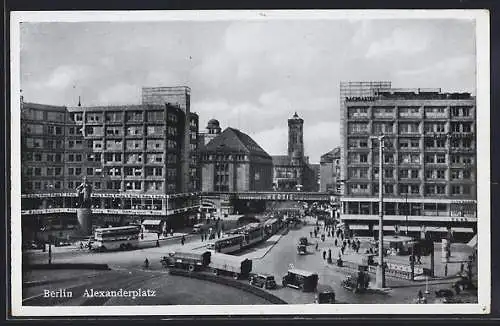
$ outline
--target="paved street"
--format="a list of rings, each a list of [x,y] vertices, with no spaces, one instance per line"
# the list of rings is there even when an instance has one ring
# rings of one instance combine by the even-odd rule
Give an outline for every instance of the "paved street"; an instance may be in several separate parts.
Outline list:
[[[55,305],[74,306],[105,305],[175,305],[198,304],[235,305],[266,304],[270,303],[259,297],[228,286],[180,276],[172,276],[165,272],[152,272],[135,270],[131,271],[119,270],[97,272],[92,275],[85,275],[77,279],[26,288],[23,290],[24,305],[49,306]],[[145,291],[150,290],[155,291],[154,296],[101,298],[84,296],[85,290],[90,291],[91,289],[95,291],[106,290],[122,290],[132,291],[141,289]],[[72,292],[72,298],[46,298],[40,295],[46,290],[56,290],[65,289]],[[51,271],[57,275],[60,271]]]
[[[133,284],[143,288],[154,287],[161,289],[162,296],[157,303],[154,298],[125,298],[108,300],[106,304],[160,304],[168,304],[173,301],[179,304],[203,304],[202,295],[206,294],[207,303],[221,302],[225,300],[224,292],[237,292],[246,299],[231,300],[227,302],[242,302],[246,300],[264,300],[262,299],[249,299],[247,294],[235,289],[225,289],[218,292],[218,288],[227,287],[207,282],[183,278],[179,276],[171,276],[163,272],[160,262],[162,256],[179,249],[188,250],[205,246],[207,242],[202,242],[198,235],[186,235],[186,244],[182,246],[179,239],[169,239],[160,241],[161,247],[156,247],[133,250],[101,253],[90,253],[85,250],[68,249],[53,253],[53,262],[105,263],[119,271],[107,272],[97,277],[86,279],[94,287],[104,284],[115,287],[119,285],[115,273],[121,273],[119,282],[129,287]],[[387,286],[393,288],[390,294],[353,294],[342,287],[341,282],[352,270],[338,267],[323,260],[322,250],[332,248],[332,256],[337,257],[332,238],[327,238],[324,243],[318,238],[310,239],[309,234],[313,229],[312,224],[296,229],[292,229],[285,235],[277,234],[264,242],[237,255],[253,259],[253,271],[273,274],[278,284],[278,289],[269,291],[289,303],[313,303],[314,293],[306,293],[290,288],[282,288],[281,279],[287,272],[290,266],[315,272],[319,274],[319,283],[333,287],[336,293],[336,300],[341,303],[410,303],[415,300],[418,290],[425,291],[425,282],[413,282],[387,277]],[[429,298],[431,303],[434,290],[451,287],[453,279],[430,281],[427,289],[432,293]],[[297,242],[301,236],[307,236],[314,244],[308,246],[308,255],[298,255],[296,251]],[[30,259],[34,262],[46,262],[47,253],[39,253]],[[145,258],[149,259],[151,272],[147,273],[140,269]],[[24,297],[34,295],[43,288],[29,288]],[[79,280],[68,281],[68,285],[77,284]],[[316,252],[314,242],[319,242],[319,248]],[[62,287],[65,283],[60,283],[53,286]],[[33,271],[30,280],[36,279]],[[373,281],[376,276],[369,274]],[[72,304],[73,301],[63,304]],[[127,281],[127,276],[132,278]]]

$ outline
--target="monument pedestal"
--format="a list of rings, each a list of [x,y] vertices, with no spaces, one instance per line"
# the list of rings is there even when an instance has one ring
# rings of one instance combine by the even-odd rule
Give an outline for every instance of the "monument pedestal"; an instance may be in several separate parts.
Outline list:
[[[77,217],[81,231],[84,235],[91,235],[92,229],[92,212],[90,208],[78,208],[77,211]]]

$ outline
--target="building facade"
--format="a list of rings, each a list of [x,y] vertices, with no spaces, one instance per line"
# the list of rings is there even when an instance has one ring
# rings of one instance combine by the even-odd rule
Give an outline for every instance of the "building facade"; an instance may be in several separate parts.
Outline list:
[[[430,232],[437,234],[451,230],[466,237],[476,231],[476,114],[475,98],[468,93],[442,93],[440,89],[394,89],[386,82],[368,83],[352,83],[354,91],[350,93],[350,83],[341,83],[341,102],[342,125],[341,172],[345,185],[342,199],[342,220],[352,228],[370,234],[378,229],[378,192],[383,191],[384,201],[384,231]],[[379,146],[376,137],[384,134],[383,170],[379,171]],[[378,189],[379,172],[383,178],[383,189]],[[360,92],[360,85],[365,86]]]
[[[337,147],[321,156],[320,161],[320,191],[338,194],[342,193],[341,192],[341,171],[341,163],[340,165],[341,154],[340,156],[341,148]]]
[[[280,191],[317,191],[318,176],[314,169],[309,163],[309,158],[304,155],[303,128],[304,120],[296,113],[288,121],[288,155],[276,155],[272,157],[274,169],[273,176],[273,189]]]
[[[68,225],[76,225],[76,212],[77,204],[75,188],[86,178],[93,188],[92,209],[96,224],[118,224],[150,218],[167,220],[172,217],[171,226],[181,225],[187,217],[197,213],[199,199],[195,192],[201,190],[197,162],[197,150],[198,116],[192,112],[187,115],[177,104],[159,104],[92,107],[59,107],[22,102],[22,159],[23,165],[22,206],[23,222],[29,227],[42,224],[55,229],[66,230]],[[188,171],[188,180],[182,177],[183,167],[180,163],[187,148],[193,169]],[[189,146],[185,145],[185,134],[189,135]],[[185,120],[189,120],[187,132]]]
[[[215,119],[212,119],[208,121],[205,131],[203,132],[200,131],[198,135],[199,147],[205,146],[207,144],[218,135],[221,133],[221,129],[219,121]]]
[[[251,137],[236,129],[232,128],[226,128],[223,132],[219,134],[209,142],[204,147],[200,148],[200,152],[202,171],[202,192],[237,192],[270,190],[272,187],[272,159]]]

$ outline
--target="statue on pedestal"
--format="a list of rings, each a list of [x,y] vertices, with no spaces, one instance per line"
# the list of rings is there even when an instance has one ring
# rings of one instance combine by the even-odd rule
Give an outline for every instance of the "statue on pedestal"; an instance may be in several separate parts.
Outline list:
[[[87,180],[86,176],[83,177],[83,181],[76,189],[76,190],[78,194],[79,203],[78,201],[79,207],[80,208],[91,208],[91,199],[92,187],[88,181]]]

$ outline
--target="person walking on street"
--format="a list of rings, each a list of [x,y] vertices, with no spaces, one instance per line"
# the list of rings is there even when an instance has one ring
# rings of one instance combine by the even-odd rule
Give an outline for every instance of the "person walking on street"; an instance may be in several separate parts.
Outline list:
[[[171,237],[172,236],[174,235],[174,231],[172,227],[170,230]]]
[[[184,245],[185,241],[185,236],[183,235],[181,239],[181,244]]]
[[[448,273],[448,264],[445,264],[444,271],[444,276],[447,277]]]
[[[323,258],[325,261],[326,257],[326,252],[324,249],[323,254]]]
[[[334,243],[335,247],[337,247],[338,246],[338,242],[337,238],[335,238]]]
[[[421,255],[419,252],[417,255],[417,262],[418,264],[422,264],[421,259]]]
[[[156,243],[156,247],[160,247],[159,240],[157,240]]]
[[[342,246],[341,248],[341,252],[343,256],[344,255],[345,247],[346,246]]]
[[[318,251],[319,245],[316,241],[315,250]]]

